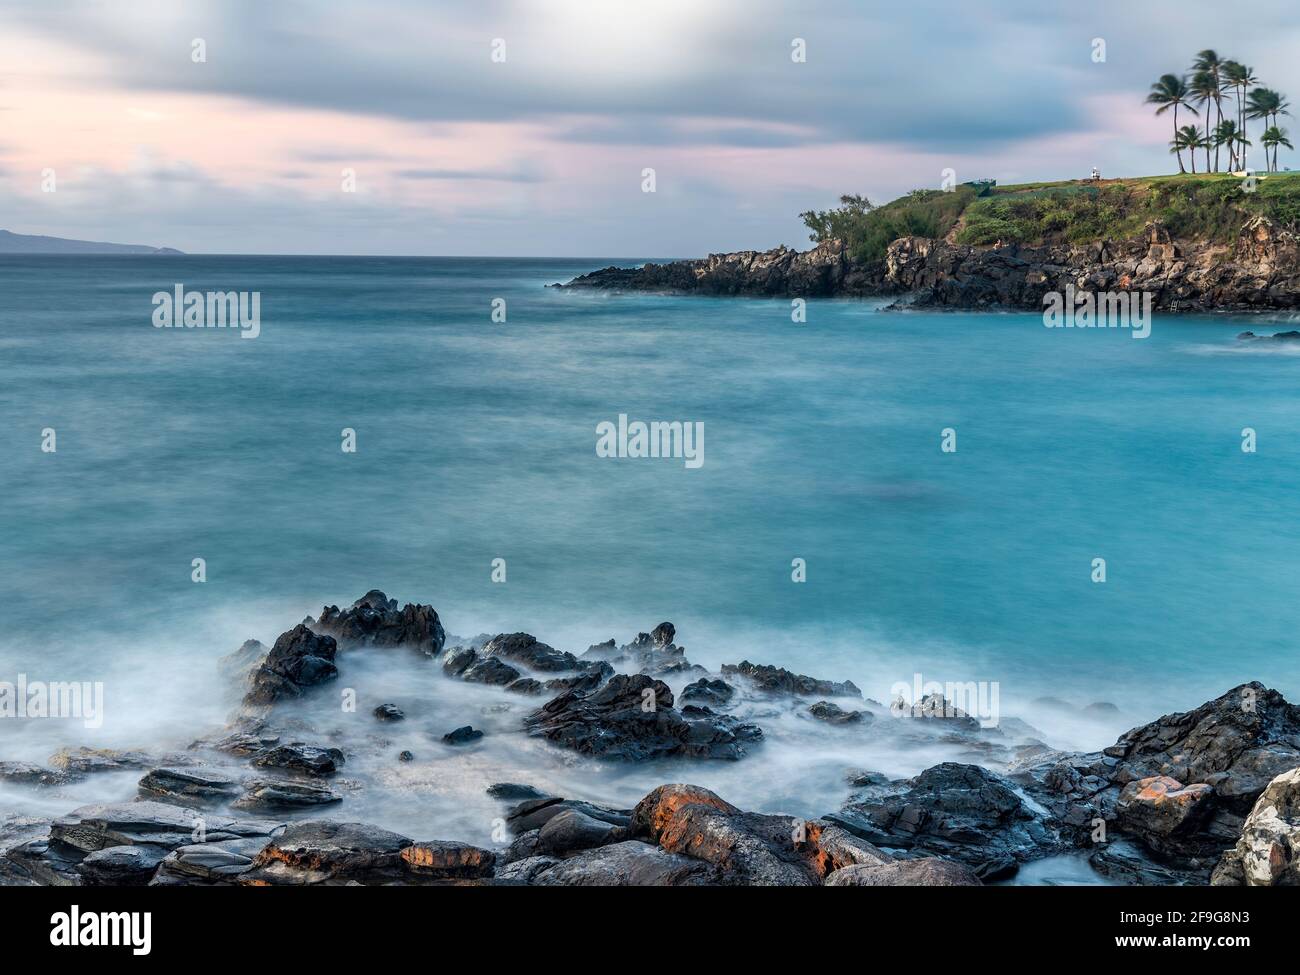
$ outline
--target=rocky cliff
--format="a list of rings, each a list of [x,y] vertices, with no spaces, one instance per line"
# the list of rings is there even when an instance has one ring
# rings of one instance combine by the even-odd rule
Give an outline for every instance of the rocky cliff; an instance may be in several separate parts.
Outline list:
[[[1103,240],[1082,244],[964,246],[941,239],[902,237],[890,243],[883,261],[862,264],[853,260],[839,241],[827,241],[804,253],[783,248],[712,255],[704,259],[627,269],[611,267],[574,278],[566,287],[723,295],[811,297],[894,297],[899,306],[969,309],[988,308],[1042,310],[1044,295],[1071,287],[1077,292],[1148,292],[1155,310],[1170,312],[1282,310],[1300,308],[1300,240],[1264,215],[1247,220],[1232,244],[1175,239],[1160,222],[1149,223],[1141,234],[1128,240]]]

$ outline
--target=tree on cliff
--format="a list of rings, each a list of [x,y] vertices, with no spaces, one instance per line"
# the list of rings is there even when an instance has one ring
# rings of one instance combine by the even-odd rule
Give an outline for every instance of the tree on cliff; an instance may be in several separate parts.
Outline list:
[[[1147,97],[1147,102],[1159,106],[1156,110],[1157,116],[1173,108],[1173,124],[1175,137],[1171,145],[1177,146],[1170,150],[1178,155],[1180,173],[1185,173],[1181,150],[1187,147],[1184,140],[1179,139],[1178,110],[1181,105],[1193,114],[1198,114],[1196,109],[1190,104],[1191,93],[1185,78],[1172,74],[1165,74],[1155,83]],[[1193,149],[1193,172],[1195,172],[1195,162]],[[1185,144],[1177,145],[1180,141]]]

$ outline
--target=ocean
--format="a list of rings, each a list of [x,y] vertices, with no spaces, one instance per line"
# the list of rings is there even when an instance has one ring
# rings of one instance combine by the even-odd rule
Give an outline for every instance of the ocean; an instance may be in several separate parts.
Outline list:
[[[1047,329],[1037,314],[893,312],[880,301],[809,300],[806,323],[792,322],[790,301],[600,293],[545,288],[611,262],[607,259],[347,258],[245,256],[0,258],[0,606],[0,679],[104,681],[104,727],[39,719],[0,725],[0,758],[43,760],[60,744],[182,747],[228,715],[214,662],[252,636],[267,643],[305,616],[379,588],[400,601],[432,603],[453,635],[523,631],[575,653],[612,636],[622,643],[668,619],[691,660],[712,668],[744,658],[857,685],[878,701],[912,680],[996,682],[1004,715],[1031,716],[1053,745],[1099,749],[1126,729],[1256,679],[1300,699],[1300,661],[1294,646],[1300,529],[1288,513],[1300,467],[1300,356],[1294,346],[1237,343],[1236,333],[1291,327],[1246,317],[1156,318],[1148,339],[1115,329]],[[589,791],[623,802],[661,781],[699,779],[743,807],[828,812],[847,790],[835,769],[858,765],[897,775],[917,773],[934,755],[881,753],[870,744],[792,725],[739,764],[616,771],[584,782]],[[260,292],[260,332],[153,327],[153,294],[184,289]],[[597,426],[620,419],[703,424],[703,461],[597,456]],[[503,718],[498,735],[519,747],[455,760],[464,776],[580,778],[583,768],[546,756]],[[356,663],[396,696],[426,680],[405,660]],[[8,791],[0,807],[63,813],[69,803]],[[448,711],[489,707],[471,691],[442,689]],[[94,780],[74,798],[98,798],[126,780]],[[1072,708],[1100,701],[1117,709],[1083,721]],[[390,810],[399,822],[418,820],[429,806]],[[461,796],[434,771],[434,794]],[[192,582],[194,559],[204,559],[206,582]],[[1244,429],[1255,431],[1255,452],[1242,451]],[[469,815],[447,800],[445,822]]]

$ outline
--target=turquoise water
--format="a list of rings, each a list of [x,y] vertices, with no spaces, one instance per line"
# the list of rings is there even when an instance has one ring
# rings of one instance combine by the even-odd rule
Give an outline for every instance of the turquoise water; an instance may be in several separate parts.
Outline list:
[[[1200,702],[1243,680],[1260,679],[1300,699],[1295,587],[1300,557],[1293,488],[1300,471],[1300,358],[1285,349],[1236,346],[1235,333],[1273,325],[1243,318],[1157,319],[1148,340],[1124,332],[1046,330],[1037,315],[889,313],[868,302],[811,301],[806,326],[791,323],[789,301],[570,293],[542,287],[610,262],[598,259],[530,260],[233,257],[0,259],[1,672],[122,681],[132,735],[200,721],[213,659],[252,635],[268,641],[304,615],[378,587],[399,599],[432,602],[453,634],[522,629],[569,650],[673,620],[692,660],[714,665],[744,656],[836,679],[852,678],[879,700],[919,670],[927,679],[999,681],[1004,713],[1037,695],[1116,702],[1135,721]],[[261,334],[151,328],[151,294],[180,282],[190,289],[261,291]],[[692,471],[679,460],[597,458],[594,427],[625,412],[634,419],[703,421],[706,463]],[[1258,453],[1239,449],[1245,426],[1258,430]],[[508,322],[491,323],[491,300],[506,298]],[[791,582],[791,559],[807,559],[807,583]],[[191,583],[191,559],[206,559],[207,583]],[[357,453],[339,450],[343,427],[357,431]],[[957,453],[940,451],[941,430],[957,430]],[[1107,582],[1090,581],[1093,558],[1107,559]],[[492,559],[506,559],[507,583],[491,582]],[[45,427],[57,430],[57,453],[40,451]]]

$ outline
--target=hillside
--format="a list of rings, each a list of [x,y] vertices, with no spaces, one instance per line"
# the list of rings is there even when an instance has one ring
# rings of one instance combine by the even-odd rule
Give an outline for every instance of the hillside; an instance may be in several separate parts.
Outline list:
[[[1300,173],[1259,174],[1251,192],[1243,191],[1244,179],[1230,174],[1160,176],[1096,181],[1086,180],[1034,183],[995,187],[982,193],[967,183],[950,191],[918,190],[878,207],[864,206],[861,197],[845,197],[840,208],[803,214],[814,242],[841,239],[851,258],[861,263],[882,259],[893,240],[911,236],[946,240],[960,245],[1022,245],[1039,246],[1132,238],[1151,222],[1161,222],[1173,238],[1218,243],[1230,243],[1249,219],[1262,214],[1283,230],[1300,233]]]

